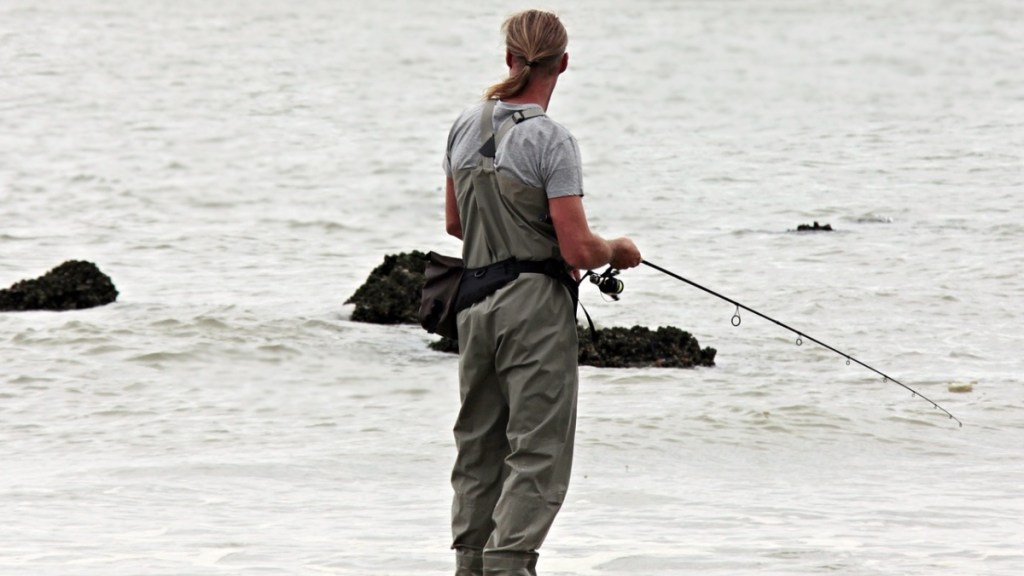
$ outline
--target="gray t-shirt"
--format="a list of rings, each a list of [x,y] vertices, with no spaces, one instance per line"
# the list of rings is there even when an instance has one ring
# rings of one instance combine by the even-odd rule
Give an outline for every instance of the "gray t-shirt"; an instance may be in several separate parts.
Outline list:
[[[545,115],[523,121],[508,131],[499,144],[495,157],[495,170],[506,170],[527,185],[545,190],[549,199],[574,195],[583,197],[582,178],[582,167],[578,143],[568,130]],[[452,177],[454,171],[473,167],[479,162],[480,134],[480,120],[483,102],[464,110],[452,127],[443,164],[446,175]],[[509,104],[498,101],[495,107],[493,120],[495,133],[515,111],[538,107],[534,104]]]

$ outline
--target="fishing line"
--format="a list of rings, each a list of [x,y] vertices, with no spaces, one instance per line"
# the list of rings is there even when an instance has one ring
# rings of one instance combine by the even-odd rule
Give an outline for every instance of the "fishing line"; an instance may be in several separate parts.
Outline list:
[[[738,327],[742,321],[740,314],[741,309],[752,313],[796,334],[796,345],[800,347],[805,339],[815,343],[845,358],[847,366],[853,362],[881,376],[884,382],[892,382],[911,392],[913,397],[919,397],[947,415],[961,427],[963,423],[951,413],[934,401],[909,386],[848,354],[837,349],[790,326],[782,322],[755,310],[717,292],[692,281],[646,260],[640,260],[643,264],[658,271],[735,305],[736,309],[730,321],[732,325]],[[622,292],[621,281],[617,281],[618,292]],[[601,275],[611,278],[610,270]]]

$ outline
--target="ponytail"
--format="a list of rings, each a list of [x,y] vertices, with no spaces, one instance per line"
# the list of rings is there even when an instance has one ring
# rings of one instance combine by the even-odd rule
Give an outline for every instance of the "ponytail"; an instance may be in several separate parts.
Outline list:
[[[536,10],[528,10],[511,16],[502,24],[502,31],[505,36],[507,51],[522,64],[517,73],[490,87],[484,93],[484,99],[505,99],[514,97],[526,89],[533,73],[538,72],[551,73],[557,68],[568,43],[568,35],[563,25],[554,13]]]

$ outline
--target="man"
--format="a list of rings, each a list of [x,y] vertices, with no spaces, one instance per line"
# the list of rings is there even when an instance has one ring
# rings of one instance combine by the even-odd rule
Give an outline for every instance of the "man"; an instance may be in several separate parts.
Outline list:
[[[567,34],[557,15],[532,9],[510,16],[503,25],[509,77],[485,91],[485,101],[464,111],[450,130],[446,158],[446,231],[463,240],[463,259],[468,270],[461,289],[458,319],[461,409],[454,430],[458,453],[452,476],[454,492],[452,523],[457,576],[535,576],[536,555],[565,497],[570,475],[575,430],[577,386],[576,282],[580,269],[593,269],[609,264],[620,270],[640,265],[641,253],[629,238],[604,239],[590,230],[582,203],[582,170],[578,145],[569,131],[544,115],[559,77],[568,67]]]

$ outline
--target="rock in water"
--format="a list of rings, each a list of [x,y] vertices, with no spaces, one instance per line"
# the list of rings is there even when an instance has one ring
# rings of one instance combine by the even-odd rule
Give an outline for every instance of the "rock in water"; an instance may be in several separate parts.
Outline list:
[[[830,224],[827,223],[821,226],[817,221],[813,221],[813,225],[803,224],[799,224],[797,228],[797,232],[806,232],[829,231],[834,231]]]
[[[25,280],[16,283],[6,290],[0,290],[0,311],[54,310],[59,311],[82,309],[105,305],[116,301],[118,292],[110,278],[99,270],[95,264],[85,261],[70,260],[63,263],[37,279]]]
[[[423,285],[425,281],[426,254],[417,251],[393,255],[386,255],[383,263],[373,270],[367,280],[345,303],[355,305],[351,320],[355,321],[382,324],[418,324],[418,313]]]
[[[580,329],[580,341],[579,364],[600,367],[645,367],[690,368],[697,366],[713,367],[717,351],[713,348],[707,347],[701,349],[698,342],[690,333],[671,326],[660,327],[655,331],[639,326],[629,328],[615,327],[598,330],[598,339],[591,338],[588,329]]]
[[[617,327],[597,329],[597,339],[592,338],[589,329],[578,326],[579,342],[578,365],[605,368],[626,368],[649,367],[674,368],[713,367],[717,351],[710,347],[701,348],[697,340],[687,332],[671,326],[660,327],[655,331],[639,326],[628,328]],[[458,354],[458,341],[442,338],[428,346],[433,350]]]

